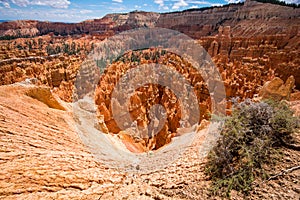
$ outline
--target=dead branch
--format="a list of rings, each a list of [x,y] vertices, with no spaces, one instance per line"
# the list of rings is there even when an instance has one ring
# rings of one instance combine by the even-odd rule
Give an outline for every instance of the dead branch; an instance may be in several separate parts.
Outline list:
[[[282,176],[295,170],[296,170],[300,169],[300,165],[296,166],[295,166],[291,168],[284,170],[283,170],[279,173],[273,176],[269,177],[266,181],[268,181],[276,178],[280,176]],[[263,182],[265,182],[264,180]]]
[[[281,138],[279,138],[282,145],[287,148],[292,150],[299,151],[300,151],[300,146],[299,146],[292,144],[286,142],[286,141]]]

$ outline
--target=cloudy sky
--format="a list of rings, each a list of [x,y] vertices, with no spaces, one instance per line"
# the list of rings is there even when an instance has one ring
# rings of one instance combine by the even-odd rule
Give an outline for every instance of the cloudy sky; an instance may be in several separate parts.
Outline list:
[[[100,18],[109,13],[129,12],[135,10],[139,10],[159,12],[167,12],[192,8],[196,8],[219,5],[241,1],[239,0],[142,0],[77,0],[0,0],[0,20],[34,19],[38,20],[49,21],[76,22],[82,21],[88,19]],[[288,2],[299,3],[300,0],[285,0]]]

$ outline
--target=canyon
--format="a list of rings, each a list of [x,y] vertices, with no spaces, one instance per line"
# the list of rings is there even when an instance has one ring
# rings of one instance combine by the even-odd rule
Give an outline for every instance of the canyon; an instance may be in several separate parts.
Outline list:
[[[9,199],[19,198],[24,199],[44,198],[105,199],[187,199],[212,198],[208,192],[209,182],[204,174],[205,156],[199,156],[198,149],[203,147],[205,135],[209,130],[212,102],[207,83],[203,83],[202,77],[192,70],[191,64],[178,55],[167,52],[160,48],[152,48],[147,50],[135,49],[112,61],[101,75],[98,70],[99,63],[89,60],[90,53],[97,49],[97,44],[123,32],[139,28],[162,28],[174,30],[187,35],[206,50],[219,72],[224,84],[227,103],[223,102],[226,114],[230,114],[231,108],[230,99],[237,97],[241,99],[274,96],[282,99],[291,100],[290,104],[299,117],[300,97],[300,8],[296,8],[248,0],[243,3],[231,4],[219,7],[186,10],[181,12],[159,13],[137,11],[121,14],[109,14],[100,19],[92,19],[77,23],[64,23],[23,20],[0,23],[0,147],[0,196]],[[166,122],[158,135],[141,138],[136,136],[144,135],[129,127],[121,131],[112,115],[112,103],[122,106],[121,102],[111,101],[113,89],[124,72],[139,65],[152,63],[161,64],[178,71],[194,85],[201,113],[199,124],[191,129],[183,130],[179,128],[181,112],[177,112],[180,106],[173,93],[164,87],[153,84],[138,88],[130,99],[129,113],[139,127],[146,127],[150,122],[149,110],[152,105],[159,103],[163,105],[167,114]],[[140,154],[146,153],[150,155],[169,145],[183,134],[192,130],[196,132],[197,137],[178,160],[166,167],[152,172],[142,173],[134,166],[136,173],[121,172],[108,166],[96,159],[77,133],[78,125],[84,126],[82,119],[74,117],[74,110],[78,104],[82,112],[97,116],[96,120],[90,122],[92,127],[105,133],[105,137],[117,138],[128,152]],[[283,178],[263,183],[263,187],[256,186],[252,194],[253,198],[281,198],[292,199],[299,196],[299,171],[295,171]],[[277,171],[300,162],[298,153],[288,149],[284,154],[283,163],[273,169]],[[201,153],[206,154],[218,136],[212,134]],[[99,82],[85,81],[91,75],[100,77]],[[81,96],[81,90],[93,91],[85,96]],[[244,199],[240,194],[232,194],[235,199]],[[137,75],[137,79],[145,78]],[[90,107],[95,103],[95,108]]]
[[[208,9],[198,9],[172,13],[161,13],[133,12],[126,14],[110,14],[100,19],[95,19],[73,24],[32,21],[17,21],[0,23],[0,37],[9,36],[13,37],[30,36],[40,36],[45,37],[50,34],[54,37],[58,35],[85,39],[89,42],[93,40],[100,41],[109,36],[131,29],[145,27],[155,27],[166,28],[178,31],[198,40],[201,45],[206,49],[213,58],[217,65],[226,68],[225,65],[230,68],[231,65],[250,65],[258,68],[263,67],[275,69],[275,75],[285,80],[291,75],[296,76],[296,87],[300,89],[299,66],[299,37],[300,31],[299,27],[300,21],[299,17],[300,13],[299,9],[295,8],[271,4],[262,3],[254,1],[246,1],[245,3],[231,4],[221,7],[215,7]],[[5,43],[1,48],[5,48]]]

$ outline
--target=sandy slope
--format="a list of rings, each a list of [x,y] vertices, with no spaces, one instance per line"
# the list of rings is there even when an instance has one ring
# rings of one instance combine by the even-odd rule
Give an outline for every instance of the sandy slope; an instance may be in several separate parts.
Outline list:
[[[203,165],[203,161],[196,159],[192,159],[192,155],[183,158],[177,162],[164,169],[142,175],[135,173],[131,173],[119,172],[97,162],[82,143],[75,131],[74,121],[70,111],[66,111],[50,108],[45,104],[26,95],[29,89],[36,86],[12,85],[0,87],[0,190],[0,197],[7,199],[37,199],[42,198],[49,199],[53,198],[98,199],[101,195],[103,199],[120,199],[124,197],[135,199],[138,197],[142,199],[150,199],[156,197],[164,199],[170,198],[168,191],[174,191],[187,186],[198,187],[191,192],[180,190],[181,197],[187,197],[194,198],[203,193],[203,185],[207,185],[201,172]]]
[[[202,146],[204,138],[202,134],[207,130],[201,131],[194,143],[184,152],[183,156],[164,168],[142,174],[131,172],[120,172],[102,164],[96,160],[83,144],[75,131],[74,120],[71,114],[72,110],[70,105],[61,103],[67,111],[51,108],[44,103],[25,94],[36,86],[19,85],[0,86],[0,198],[7,199],[207,199],[209,182],[204,175],[205,160],[201,159],[203,153],[210,147],[214,137],[213,136],[207,146]],[[299,185],[300,176],[299,170],[260,185],[251,195],[251,199],[299,199],[300,190]],[[274,174],[282,169],[291,167],[299,163],[300,159],[299,152],[286,151],[282,163],[274,169]],[[232,195],[237,199],[244,199],[239,195]]]

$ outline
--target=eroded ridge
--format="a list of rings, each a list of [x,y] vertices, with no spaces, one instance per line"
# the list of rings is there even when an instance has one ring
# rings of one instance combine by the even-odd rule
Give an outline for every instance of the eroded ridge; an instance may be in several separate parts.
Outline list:
[[[193,92],[197,99],[197,103],[199,107],[199,119],[197,119],[198,124],[204,119],[209,119],[209,115],[211,107],[211,100],[207,85],[201,76],[200,72],[193,68],[191,64],[179,56],[161,49],[149,49],[145,50],[131,51],[119,58],[109,66],[101,77],[95,93],[95,102],[98,108],[97,114],[102,131],[106,133],[119,134],[121,139],[140,144],[142,152],[152,150],[158,149],[166,144],[170,143],[172,138],[183,133],[183,128],[191,128],[194,124],[190,124],[182,119],[186,115],[196,119],[193,113],[182,113],[181,107],[181,103],[175,94],[170,88],[157,84],[147,84],[137,88],[134,93],[130,98],[130,104],[127,108],[134,124],[128,124],[124,126],[125,130],[120,127],[113,115],[113,107],[120,111],[126,102],[119,102],[113,98],[113,93],[114,89],[121,78],[125,74],[131,69],[141,65],[155,63],[157,67],[165,66],[171,70],[174,70],[183,76],[193,88]],[[162,105],[166,113],[166,119],[164,124],[160,124],[162,120],[153,117],[150,111],[152,107],[157,104]],[[163,82],[170,82],[175,85],[180,83],[178,77],[165,77],[164,74],[158,74],[159,79]],[[142,74],[135,74],[134,79],[140,82],[145,79],[150,79]],[[152,129],[148,126],[162,126],[161,130],[156,134],[151,133]],[[160,107],[156,107],[153,112],[157,114],[163,112]],[[139,133],[138,129],[148,127],[145,132]],[[189,97],[191,94],[182,94],[182,96]],[[123,113],[119,112],[118,115],[122,117]]]

